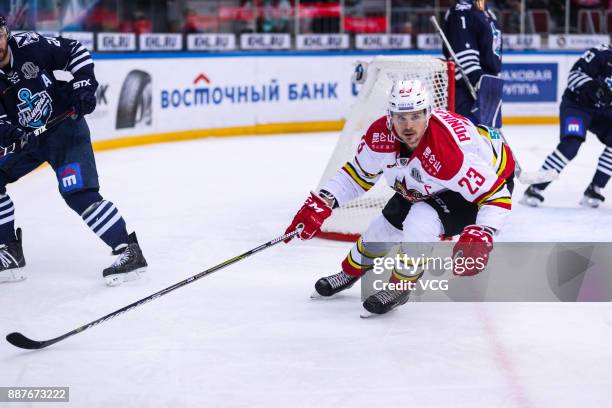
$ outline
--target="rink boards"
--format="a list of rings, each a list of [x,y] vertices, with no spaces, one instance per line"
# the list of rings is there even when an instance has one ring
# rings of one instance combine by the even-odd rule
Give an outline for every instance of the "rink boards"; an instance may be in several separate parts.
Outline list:
[[[359,60],[368,61],[380,52],[342,52],[183,53],[122,53],[94,55],[99,86],[97,110],[88,118],[93,137],[100,149],[213,136],[327,131],[340,130],[359,89],[350,81],[354,63]],[[568,71],[581,52],[561,52],[517,52],[505,54],[502,76],[505,80],[503,113],[505,124],[557,124],[558,104],[566,84]],[[417,51],[402,54],[425,54]]]

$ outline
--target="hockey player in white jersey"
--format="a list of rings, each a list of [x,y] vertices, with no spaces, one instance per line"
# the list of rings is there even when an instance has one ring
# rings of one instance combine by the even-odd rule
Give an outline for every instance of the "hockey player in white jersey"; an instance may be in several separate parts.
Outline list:
[[[319,279],[314,286],[320,296],[331,296],[351,286],[366,272],[371,269],[375,258],[382,256],[397,242],[435,242],[446,236],[461,235],[453,249],[453,258],[482,258],[485,266],[493,246],[493,237],[501,228],[511,208],[511,195],[513,187],[514,161],[510,150],[503,142],[498,130],[474,125],[467,119],[451,112],[439,109],[432,110],[431,96],[420,80],[394,82],[388,101],[387,114],[372,123],[358,146],[354,159],[346,164],[317,192],[312,192],[286,231],[292,231],[299,226],[304,227],[299,236],[303,240],[313,238],[334,209],[359,197],[371,188],[382,177],[396,193],[389,201],[380,215],[374,219],[344,260],[340,273]],[[383,314],[408,301],[409,291],[393,290],[382,290],[366,298],[363,307],[371,313]],[[456,275],[472,276],[483,270],[475,264],[471,267],[453,270]],[[422,273],[409,276],[393,271],[391,283],[419,279]]]

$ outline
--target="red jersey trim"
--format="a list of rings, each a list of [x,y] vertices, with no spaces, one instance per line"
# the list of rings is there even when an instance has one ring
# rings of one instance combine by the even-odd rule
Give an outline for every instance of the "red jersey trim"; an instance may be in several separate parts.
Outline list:
[[[372,123],[363,137],[363,139],[370,149],[375,152],[382,153],[398,152],[400,148],[400,141],[396,138],[394,133],[388,129],[386,116],[383,116]]]

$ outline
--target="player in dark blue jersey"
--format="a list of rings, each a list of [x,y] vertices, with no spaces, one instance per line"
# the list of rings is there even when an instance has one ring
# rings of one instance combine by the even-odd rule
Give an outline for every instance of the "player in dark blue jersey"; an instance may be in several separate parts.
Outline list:
[[[47,161],[56,173],[60,192],[69,207],[79,214],[91,230],[107,244],[118,257],[114,263],[102,272],[106,283],[111,286],[136,277],[147,265],[134,233],[128,234],[124,220],[113,203],[103,198],[99,192],[98,176],[88,127],[84,117],[96,108],[95,92],[98,85],[95,77],[93,60],[86,48],[77,41],[61,38],[50,38],[31,32],[12,35],[8,29],[4,17],[0,16],[0,146],[8,146],[15,142],[23,148],[0,159],[0,281],[12,281],[24,279],[23,267],[25,263],[21,241],[21,229],[14,229],[14,206],[6,190],[6,185],[19,179]],[[51,120],[70,110],[75,114],[35,138],[29,132],[47,124]],[[69,71],[74,78],[68,83],[56,80],[53,74],[55,70]]]
[[[458,62],[463,68],[471,84],[480,93],[481,78],[485,75],[497,76],[501,70],[502,38],[498,23],[494,15],[486,8],[485,0],[457,0],[455,6],[450,9],[445,16],[444,31],[452,48],[456,55]],[[474,122],[481,122],[480,118],[474,116],[472,110],[475,102],[462,78],[460,71],[456,70],[455,78],[456,86],[455,111],[463,116],[467,117]],[[450,58],[448,51],[444,49],[445,57]],[[498,96],[501,102],[501,93],[495,92]],[[498,122],[497,127],[502,124]]]
[[[605,199],[601,192],[608,182],[612,174],[612,46],[608,44],[603,44],[597,47],[587,50],[583,55],[573,66],[569,73],[567,87],[562,97],[562,101],[560,105],[560,142],[552,153],[548,155],[541,169],[553,169],[560,173],[569,162],[575,157],[581,145],[585,140],[587,130],[595,134],[600,141],[606,146],[599,158],[597,169],[591,182],[585,191],[580,204],[585,206],[597,208]],[[544,200],[542,192],[550,183],[531,185],[525,192],[521,203],[536,207]]]

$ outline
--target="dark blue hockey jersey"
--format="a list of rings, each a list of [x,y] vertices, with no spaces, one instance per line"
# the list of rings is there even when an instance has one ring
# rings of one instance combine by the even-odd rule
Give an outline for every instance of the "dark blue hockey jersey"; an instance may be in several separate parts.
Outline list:
[[[498,75],[501,69],[502,38],[498,23],[493,14],[488,10],[480,11],[472,4],[472,0],[458,0],[456,5],[448,11],[445,17],[444,31],[455,54],[458,61],[464,69],[471,83],[475,86],[483,74]],[[457,86],[464,86],[461,74],[457,68],[456,73]],[[445,56],[449,58],[448,50],[444,49]]]
[[[34,32],[26,32],[12,35],[8,42],[11,53],[10,64],[0,69],[0,144],[5,145],[6,132],[15,125],[25,129],[34,129],[44,125],[52,118],[70,109],[68,96],[72,88],[90,87],[94,93],[98,85],[95,78],[93,61],[87,49],[77,41],[60,37],[54,38],[46,37]],[[57,70],[70,72],[74,78],[69,84],[55,79],[53,72]]]
[[[562,97],[578,104],[578,99],[577,95],[580,88],[588,82],[594,80],[606,85],[612,90],[612,46],[609,44],[604,44],[587,50],[577,61],[570,70],[568,77],[568,85]]]

